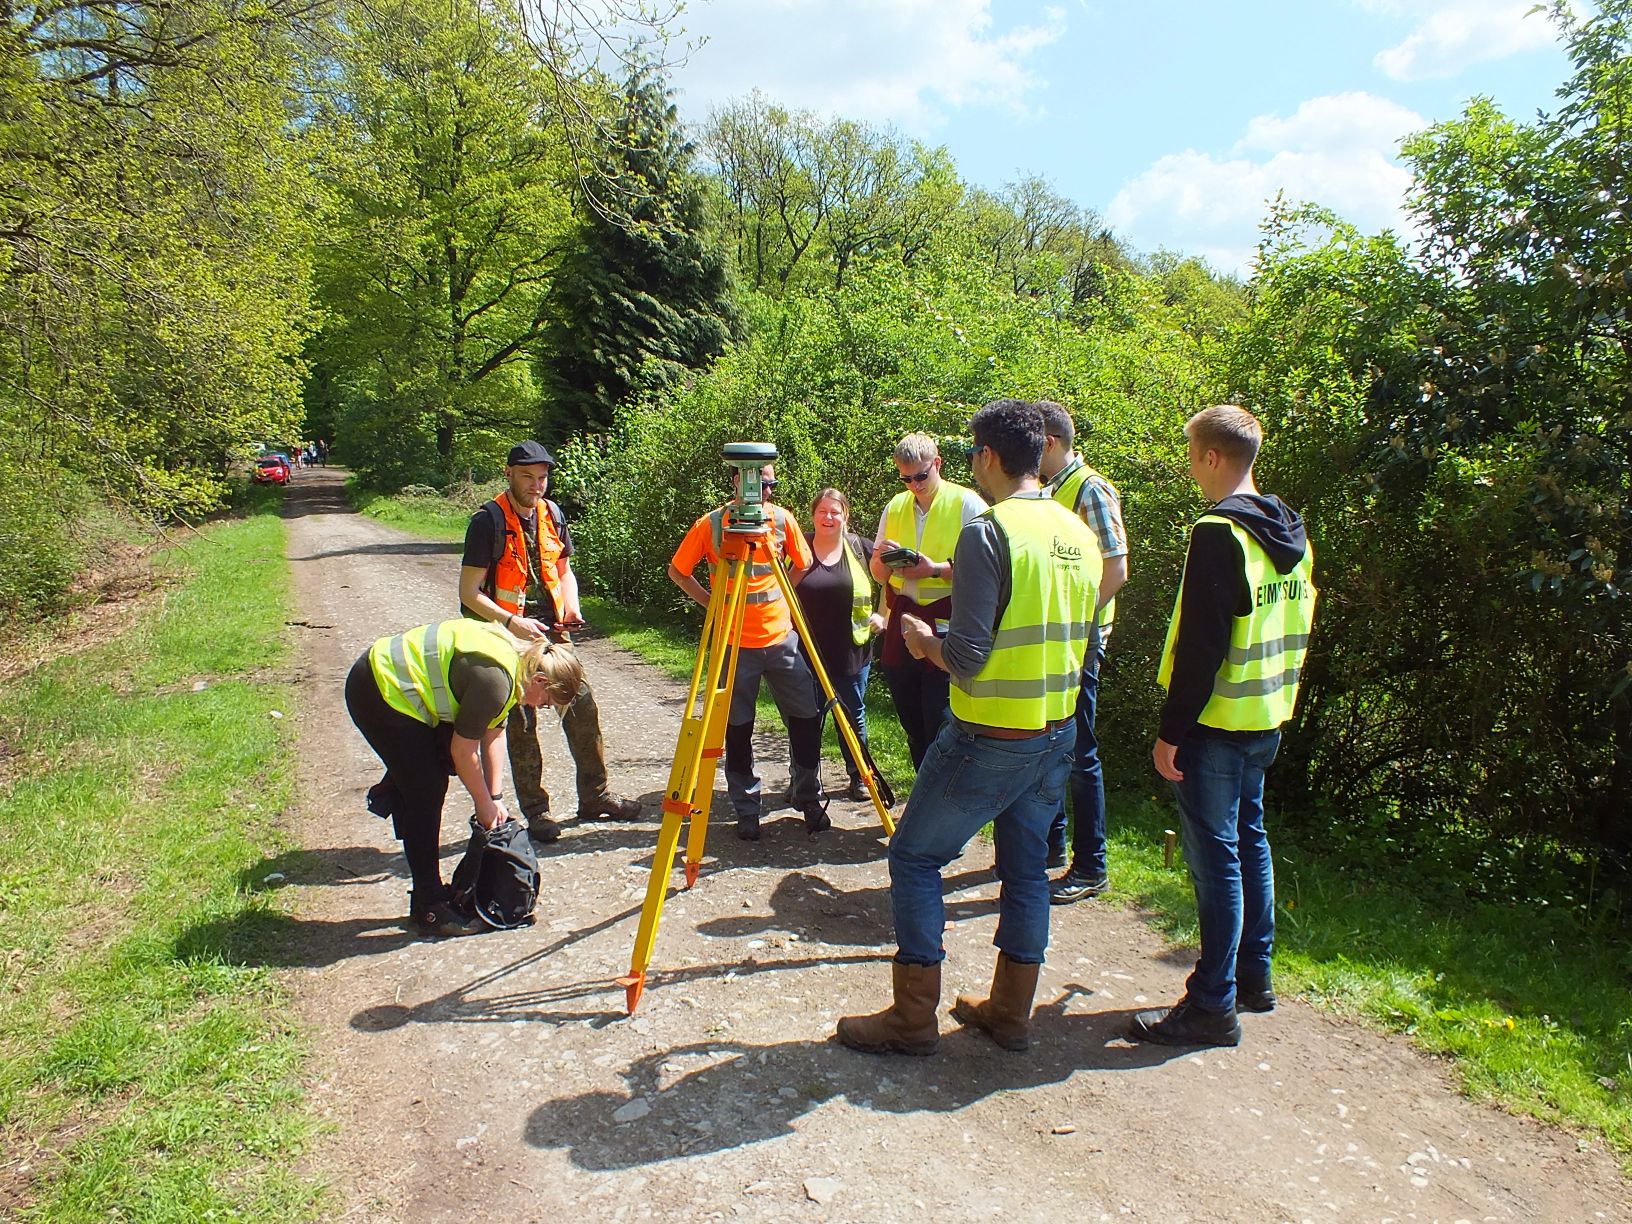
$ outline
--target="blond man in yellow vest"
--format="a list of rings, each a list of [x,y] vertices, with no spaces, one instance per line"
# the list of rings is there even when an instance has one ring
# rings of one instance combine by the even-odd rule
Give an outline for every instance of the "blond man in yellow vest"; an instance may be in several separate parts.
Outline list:
[[[1201,951],[1183,997],[1175,1006],[1140,1013],[1131,1021],[1131,1038],[1171,1045],[1237,1045],[1242,1037],[1237,1011],[1267,1012],[1277,1004],[1270,977],[1275,922],[1273,873],[1263,807],[1265,773],[1275,759],[1282,726],[1293,712],[1314,615],[1313,554],[1300,516],[1275,497],[1258,492],[1252,470],[1263,436],[1258,420],[1241,407],[1222,405],[1199,411],[1186,425],[1190,473],[1212,507],[1194,526],[1157,679],[1167,691],[1152,756],[1157,771],[1173,785],[1181,816],[1186,859],[1196,893]]]
[[[836,1035],[844,1045],[866,1052],[933,1053],[937,1047],[944,923],[941,872],[987,822],[994,826],[997,874],[1003,883],[995,942],[999,953],[989,998],[958,997],[952,1015],[1012,1051],[1029,1047],[1031,1008],[1047,943],[1050,907],[1046,861],[1048,828],[1064,792],[1075,734],[1073,715],[1102,567],[1095,537],[1086,525],[1039,486],[1038,466],[1044,443],[1043,417],[1035,404],[1002,399],[985,406],[972,419],[971,471],[995,503],[960,533],[954,553],[959,576],[945,638],[917,615],[902,618],[907,647],[951,676],[951,713],[926,755],[889,847],[892,909],[898,948],[892,967],[893,1004],[879,1013],[841,1018]]]
[[[510,449],[505,470],[508,489],[474,513],[467,529],[459,581],[461,609],[465,616],[498,624],[526,643],[546,637],[565,642],[572,627],[582,623],[577,580],[569,561],[573,553],[572,537],[558,506],[545,496],[554,462],[549,450],[531,439]],[[640,803],[610,790],[597,702],[586,678],[575,699],[562,710],[561,723],[575,766],[579,820],[606,816],[629,821],[639,815]],[[508,754],[519,807],[534,842],[553,842],[561,836],[561,825],[551,816],[551,800],[544,783],[537,710],[519,704],[511,713],[507,730]]]
[[[905,435],[894,449],[894,460],[904,489],[890,500],[880,518],[869,567],[874,579],[885,587],[888,618],[881,644],[881,666],[916,769],[949,713],[949,682],[946,672],[907,651],[901,629],[904,616],[914,615],[943,634],[949,621],[953,583],[953,553],[960,531],[987,507],[975,491],[942,478],[938,444],[928,434],[916,432]],[[916,557],[892,559],[892,550],[910,550]]]

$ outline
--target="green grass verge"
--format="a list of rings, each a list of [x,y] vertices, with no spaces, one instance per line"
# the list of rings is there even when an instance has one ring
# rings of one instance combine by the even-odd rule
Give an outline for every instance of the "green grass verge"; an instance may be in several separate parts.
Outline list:
[[[21,1220],[286,1221],[318,1218],[324,1191],[293,1168],[314,1125],[303,1109],[299,1078],[304,1044],[290,1022],[285,992],[268,970],[217,951],[204,933],[272,916],[273,895],[245,890],[265,852],[282,848],[272,822],[294,792],[289,738],[291,693],[278,679],[289,657],[284,626],[289,579],[275,499],[254,496],[247,519],[219,523],[177,545],[163,560],[178,581],[131,630],[40,668],[11,687],[0,727],[10,766],[0,795],[0,1027],[0,1214]]]
[[[429,540],[463,540],[472,513],[484,502],[490,499],[500,486],[473,486],[452,496],[444,496],[433,491],[385,495],[362,491],[348,480],[348,496],[353,506],[366,516]]]

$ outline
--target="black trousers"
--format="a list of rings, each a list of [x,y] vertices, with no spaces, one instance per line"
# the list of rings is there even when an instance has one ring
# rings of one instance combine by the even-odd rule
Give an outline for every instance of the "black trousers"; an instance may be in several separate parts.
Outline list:
[[[950,715],[950,678],[947,672],[915,662],[905,666],[882,666],[886,683],[907,741],[915,770],[921,766],[929,747]]]
[[[401,840],[412,879],[411,912],[416,916],[442,900],[446,891],[440,877],[440,838],[442,810],[449,785],[451,727],[433,728],[390,707],[381,695],[366,653],[355,662],[345,681],[345,701],[353,722],[382,762],[401,796],[394,819],[396,836]]]

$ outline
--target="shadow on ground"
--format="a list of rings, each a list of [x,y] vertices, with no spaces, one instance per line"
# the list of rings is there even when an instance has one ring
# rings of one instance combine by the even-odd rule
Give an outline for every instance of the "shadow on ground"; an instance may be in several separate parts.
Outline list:
[[[1060,1083],[1082,1070],[1133,1071],[1187,1055],[1193,1051],[1129,1043],[1122,1037],[1132,1012],[1066,1013],[1070,997],[1090,992],[1075,986],[1038,1008],[1033,1026],[1040,1044],[1024,1054],[1002,1051],[980,1034],[959,1029],[943,1033],[940,1052],[931,1058],[862,1055],[831,1041],[797,1040],[759,1047],[711,1040],[652,1053],[624,1070],[628,1094],[600,1091],[543,1103],[528,1116],[524,1135],[533,1147],[564,1150],[577,1167],[599,1171],[619,1170],[781,1138],[794,1133],[796,1120],[839,1096],[858,1107],[892,1114],[957,1112],[988,1096]],[[889,981],[880,962],[879,979],[881,1002]]]

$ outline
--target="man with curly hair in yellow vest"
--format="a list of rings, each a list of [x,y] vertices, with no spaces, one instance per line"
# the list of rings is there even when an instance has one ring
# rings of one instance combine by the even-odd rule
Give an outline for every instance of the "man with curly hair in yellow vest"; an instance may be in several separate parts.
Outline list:
[[[1312,552],[1301,517],[1277,498],[1257,491],[1252,468],[1264,435],[1256,417],[1241,407],[1222,405],[1199,411],[1186,425],[1190,473],[1212,507],[1194,526],[1157,679],[1167,691],[1153,753],[1155,767],[1173,786],[1180,810],[1186,859],[1197,898],[1201,951],[1183,997],[1172,1007],[1138,1013],[1129,1028],[1132,1039],[1171,1045],[1237,1045],[1242,1034],[1237,1011],[1268,1012],[1277,1004],[1270,978],[1275,919],[1273,873],[1264,815],[1264,775],[1276,757],[1282,726],[1293,713],[1316,606]]]

